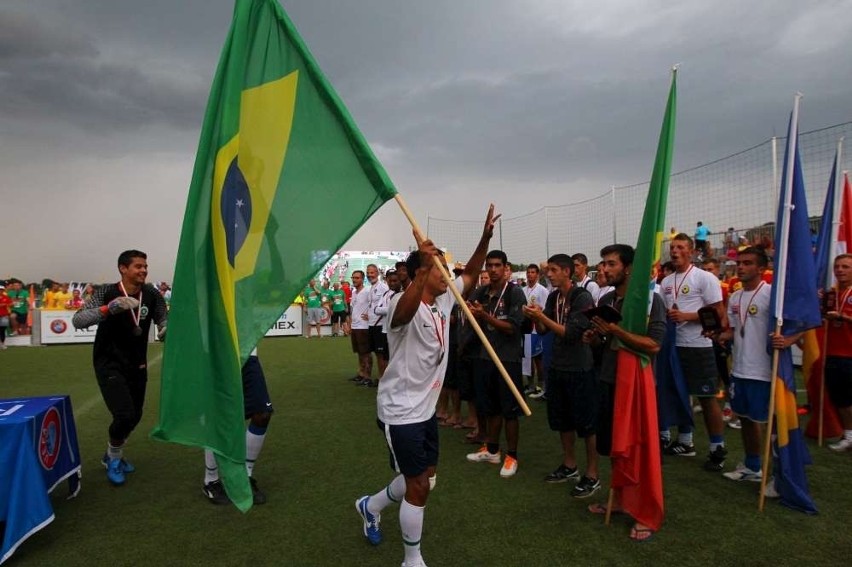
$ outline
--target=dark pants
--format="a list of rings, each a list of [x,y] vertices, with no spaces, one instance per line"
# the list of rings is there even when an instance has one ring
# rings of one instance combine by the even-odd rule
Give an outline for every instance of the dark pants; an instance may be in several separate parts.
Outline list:
[[[125,369],[121,371],[114,370],[99,372],[97,377],[102,396],[108,409],[112,413],[113,420],[109,427],[109,436],[112,441],[121,442],[125,441],[141,420],[147,383],[147,369]]]

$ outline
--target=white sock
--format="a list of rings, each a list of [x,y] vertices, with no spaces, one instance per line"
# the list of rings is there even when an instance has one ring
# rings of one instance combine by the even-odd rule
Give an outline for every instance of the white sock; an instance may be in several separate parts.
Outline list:
[[[370,497],[367,508],[371,514],[380,514],[383,509],[392,503],[400,503],[404,497],[406,489],[404,476],[400,474],[396,477],[382,490]]]
[[[688,433],[678,433],[678,442],[685,445],[693,445],[693,433],[692,432]]]
[[[665,440],[667,443],[671,441],[671,432],[668,430],[663,430],[659,432],[659,434],[660,438]]]
[[[423,521],[425,507],[418,507],[403,500],[400,506],[399,520],[404,544],[404,551],[405,555],[404,559],[406,564],[417,565],[422,562],[422,558],[420,550],[420,543],[422,535]]]
[[[206,485],[219,480],[218,470],[218,466],[213,452],[209,450],[204,450],[205,462],[205,476],[204,483]]]
[[[249,477],[251,477],[255,463],[261,451],[265,438],[265,433],[259,435],[247,430],[246,435],[246,469]]]
[[[844,430],[844,438],[847,440],[852,441],[852,430]]]
[[[123,458],[123,445],[115,446],[108,442],[107,452],[109,459],[119,459]]]

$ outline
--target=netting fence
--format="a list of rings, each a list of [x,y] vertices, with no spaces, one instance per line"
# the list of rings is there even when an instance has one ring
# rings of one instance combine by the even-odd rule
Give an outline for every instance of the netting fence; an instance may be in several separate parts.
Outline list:
[[[710,245],[722,249],[728,227],[753,242],[764,236],[772,236],[787,137],[777,137],[723,158],[673,174],[670,179],[666,227],[692,235],[699,220],[711,230]],[[492,244],[506,252],[513,263],[539,262],[556,253],[585,253],[591,261],[596,261],[601,247],[614,242],[636,244],[648,189],[648,182],[606,189],[598,196],[583,201],[555,206],[547,206],[519,216],[501,219]],[[852,134],[852,121],[799,134],[799,145],[803,166],[809,213],[812,218],[821,215],[837,144],[840,139]],[[432,240],[450,249],[456,257],[468,257],[478,242],[482,228],[482,220],[446,220],[429,216],[427,231]],[[844,151],[840,170],[846,169],[848,151]]]

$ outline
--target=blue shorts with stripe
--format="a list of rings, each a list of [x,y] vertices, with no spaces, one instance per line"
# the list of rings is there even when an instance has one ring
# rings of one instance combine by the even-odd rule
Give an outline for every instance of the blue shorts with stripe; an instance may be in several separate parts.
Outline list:
[[[768,421],[771,382],[767,381],[739,378],[732,375],[729,387],[729,397],[732,411],[739,416],[761,424]]]
[[[377,419],[377,424],[384,436],[389,449],[390,465],[393,470],[407,477],[416,477],[427,471],[428,468],[437,466],[439,453],[439,443],[437,419],[434,414],[429,420],[412,424],[398,425],[388,425]]]

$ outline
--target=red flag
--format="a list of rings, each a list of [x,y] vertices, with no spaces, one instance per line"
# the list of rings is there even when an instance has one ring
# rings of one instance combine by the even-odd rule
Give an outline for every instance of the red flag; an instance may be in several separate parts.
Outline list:
[[[613,422],[611,457],[612,461],[612,485],[622,509],[637,521],[656,531],[660,528],[664,513],[661,463],[654,378],[651,365],[643,362],[637,354],[621,348],[617,354],[617,367],[614,408],[614,415],[620,417]]]

